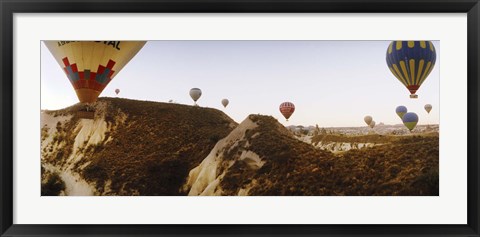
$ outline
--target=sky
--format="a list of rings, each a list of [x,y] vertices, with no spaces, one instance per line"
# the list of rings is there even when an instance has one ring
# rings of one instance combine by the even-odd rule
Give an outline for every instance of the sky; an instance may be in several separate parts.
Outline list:
[[[366,126],[363,120],[364,116],[371,115],[376,123],[400,124],[402,120],[395,114],[395,108],[399,105],[407,106],[409,112],[415,112],[419,117],[419,124],[435,124],[439,123],[440,57],[440,41],[433,42],[437,52],[437,59],[434,69],[417,92],[418,99],[410,99],[408,90],[389,70],[385,61],[386,51],[390,41],[148,41],[135,57],[116,75],[99,97],[115,97],[115,88],[121,89],[118,97],[131,99],[164,102],[172,100],[176,103],[194,105],[189,95],[189,90],[196,87],[202,89],[202,96],[197,102],[199,106],[215,108],[223,111],[237,122],[241,122],[250,114],[271,115],[284,125],[317,125],[323,127],[335,127]],[[64,108],[79,102],[75,92],[67,77],[44,44],[41,44],[41,108],[51,110]],[[279,110],[279,105],[286,101],[294,103],[296,108],[294,113],[287,122]],[[231,101],[226,109],[222,107],[221,101],[224,97]],[[434,107],[428,115],[424,108],[427,103]]]

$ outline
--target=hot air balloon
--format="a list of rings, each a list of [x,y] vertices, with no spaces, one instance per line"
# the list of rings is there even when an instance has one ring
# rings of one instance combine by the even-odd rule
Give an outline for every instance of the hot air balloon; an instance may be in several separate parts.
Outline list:
[[[370,126],[369,124],[370,128],[374,129],[373,128],[375,127],[376,123],[375,121],[371,121]]]
[[[374,119],[370,116],[366,116],[365,115],[364,120],[367,125],[371,125],[370,124],[373,120]]]
[[[404,106],[400,106],[396,107],[396,113],[400,118],[401,119],[402,119],[404,114],[408,112],[406,107]]]
[[[195,106],[196,105],[196,101],[201,97],[202,93],[202,91],[198,88],[192,88],[189,93],[191,97],[194,101]]]
[[[288,120],[294,112],[295,111],[295,107],[293,103],[289,102],[283,102],[279,107],[279,109],[282,114],[286,119],[288,122]]]
[[[117,95],[118,95],[120,91],[119,89],[115,89],[116,96]]]
[[[416,114],[412,112],[408,112],[403,116],[402,120],[405,126],[411,131],[414,129],[418,122],[418,118],[417,114]]]
[[[222,101],[221,102],[224,107],[225,109],[226,107],[229,103],[229,100],[227,99],[222,99]]]
[[[74,88],[80,102],[85,104],[94,103],[100,94],[108,84],[133,57],[138,53],[141,48],[145,45],[146,41],[43,41],[65,73]]]
[[[418,98],[416,92],[428,76],[434,67],[436,59],[436,52],[433,44],[429,41],[392,41],[387,49],[386,58],[387,65],[392,73],[411,93],[410,98]]]
[[[430,112],[432,109],[432,105],[430,104],[426,104],[424,107],[428,114],[429,112],[430,114]]]

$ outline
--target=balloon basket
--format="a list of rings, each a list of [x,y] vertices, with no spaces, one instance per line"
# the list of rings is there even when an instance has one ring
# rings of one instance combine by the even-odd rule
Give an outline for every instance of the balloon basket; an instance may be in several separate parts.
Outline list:
[[[95,111],[77,111],[76,115],[78,118],[85,119],[92,119],[92,120],[94,119]]]
[[[418,97],[419,96],[415,94],[411,94],[410,97],[412,99],[417,99]]]

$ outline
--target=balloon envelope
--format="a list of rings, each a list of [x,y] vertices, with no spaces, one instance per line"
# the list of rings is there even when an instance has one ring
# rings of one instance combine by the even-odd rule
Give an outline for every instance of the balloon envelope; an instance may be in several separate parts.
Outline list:
[[[426,104],[424,107],[428,114],[429,112],[430,114],[430,112],[432,109],[432,105],[430,104]]]
[[[417,98],[416,92],[428,76],[434,67],[436,60],[436,52],[433,44],[429,41],[392,41],[388,47],[386,55],[386,60],[388,67],[392,73],[411,93],[410,98]]]
[[[371,121],[370,125],[369,123],[370,128],[374,128],[376,124],[376,122],[375,121]]]
[[[189,93],[191,97],[195,102],[201,97],[202,93],[202,91],[198,88],[192,88]]]
[[[373,120],[374,119],[370,116],[366,116],[365,115],[364,120],[367,125],[371,125],[370,124]]]
[[[108,84],[133,57],[138,53],[141,48],[145,45],[146,41],[43,41],[65,73],[74,88],[78,98],[81,103],[91,103],[95,102],[100,94]]]
[[[408,112],[403,116],[402,120],[405,126],[411,131],[414,129],[417,124],[419,119],[417,115],[418,114],[416,114],[412,112]]]
[[[291,116],[295,110],[295,107],[293,103],[289,102],[283,102],[279,107],[279,109],[283,116],[288,120]]]
[[[119,94],[120,90],[118,89],[116,89],[115,92],[117,95]]]
[[[224,107],[225,107],[229,104],[229,100],[227,99],[222,99],[222,101],[221,102]]]
[[[400,118],[401,119],[403,118],[404,114],[408,112],[407,108],[404,106],[398,106],[396,109],[396,113]]]

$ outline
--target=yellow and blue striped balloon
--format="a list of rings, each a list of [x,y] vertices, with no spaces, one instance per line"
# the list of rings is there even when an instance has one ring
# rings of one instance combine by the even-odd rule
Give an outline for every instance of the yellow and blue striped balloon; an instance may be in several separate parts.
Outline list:
[[[436,53],[434,45],[429,41],[392,41],[387,49],[386,60],[388,67],[392,73],[411,93],[410,98],[417,98],[416,92],[428,76],[434,67],[436,59]]]
[[[396,113],[400,118],[401,119],[402,119],[404,115],[408,112],[407,108],[404,106],[398,106],[396,109]]]
[[[417,124],[419,119],[417,115],[418,114],[416,114],[412,112],[408,112],[403,116],[402,120],[405,126],[411,131],[415,128]]]

